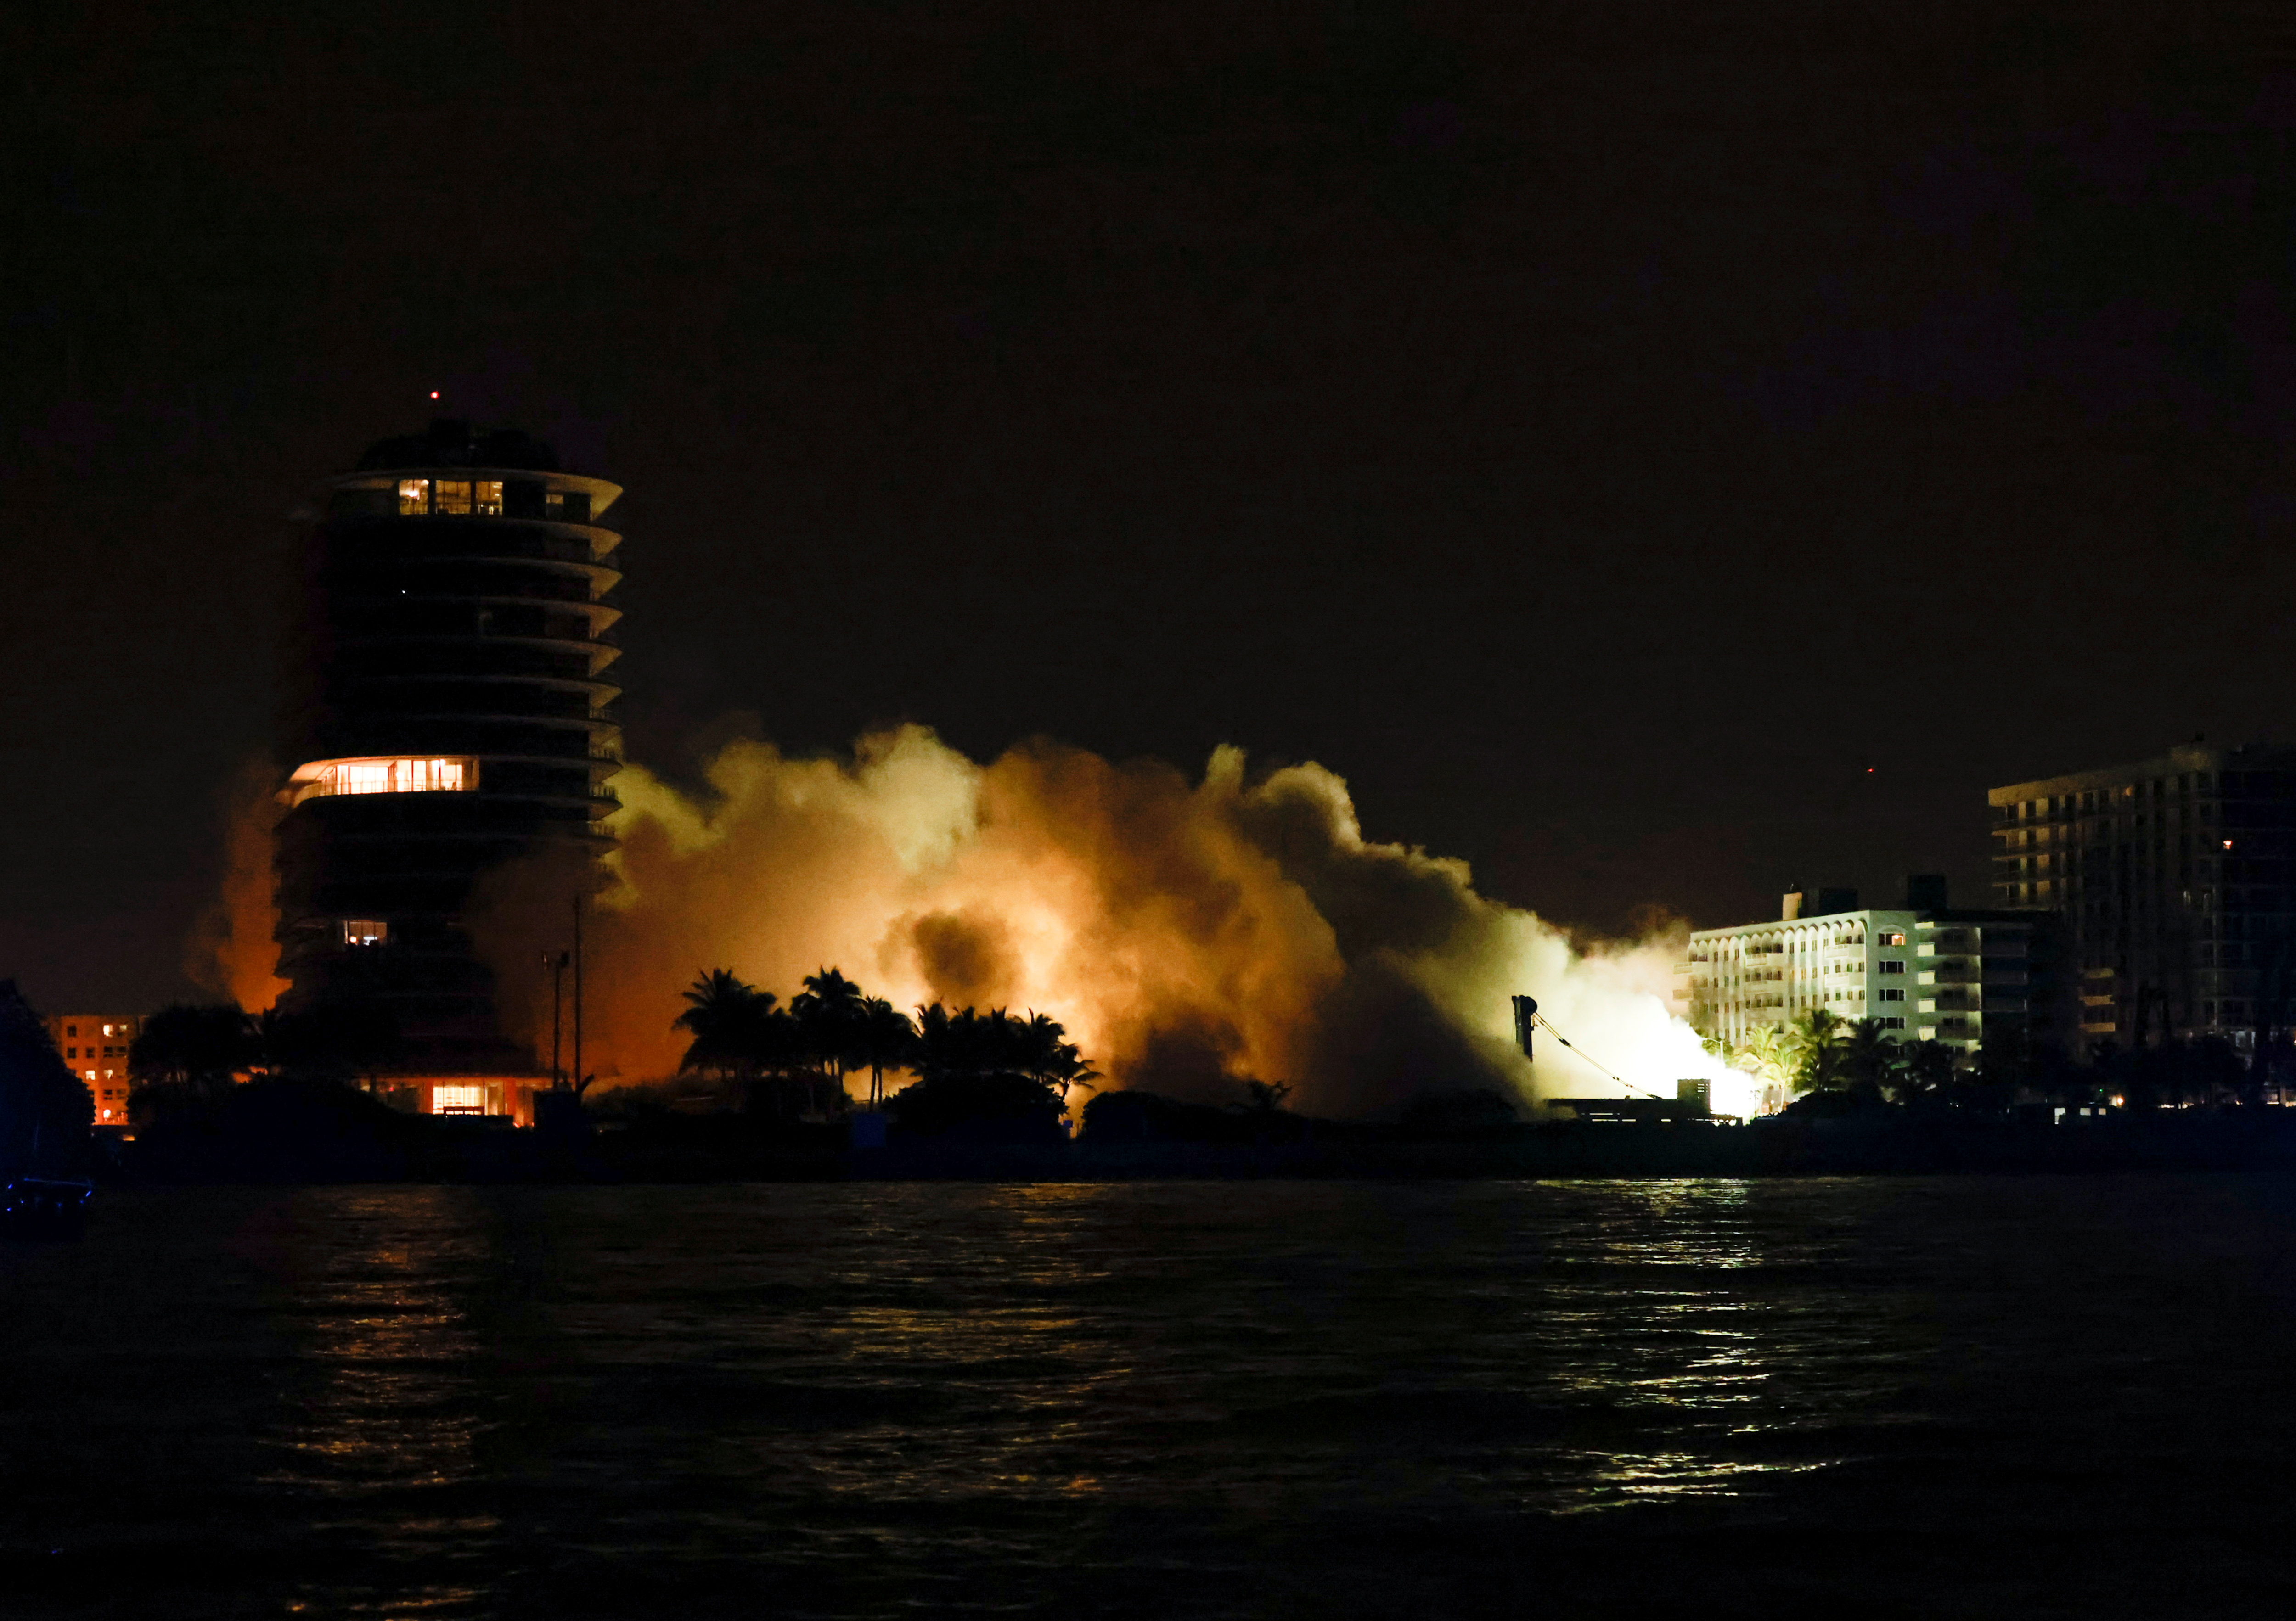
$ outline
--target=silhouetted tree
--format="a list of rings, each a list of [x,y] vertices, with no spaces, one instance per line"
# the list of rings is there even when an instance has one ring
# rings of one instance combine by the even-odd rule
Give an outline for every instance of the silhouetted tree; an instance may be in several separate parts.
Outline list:
[[[882,998],[868,997],[862,1001],[856,1049],[871,1072],[869,1108],[881,1109],[884,1097],[883,1077],[885,1069],[908,1067],[916,1061],[919,1033],[908,1017]]]
[[[673,1027],[688,1031],[693,1038],[680,1060],[679,1070],[713,1073],[730,1080],[752,1079],[761,1072],[764,1058],[763,1029],[778,999],[742,981],[731,970],[720,968],[700,975],[683,996],[690,1006],[673,1021]]]
[[[984,1013],[972,1007],[953,1013],[938,1003],[918,1009],[914,1063],[921,1080],[895,1096],[890,1104],[906,1128],[923,1119],[945,1124],[975,1111],[985,1121],[998,1120],[1041,1134],[1047,1120],[1055,1132],[1070,1087],[1091,1085],[1097,1077],[1058,1022],[1038,1013],[1021,1019],[998,1008]]]
[[[218,1096],[232,1085],[234,1076],[250,1072],[264,1062],[256,1023],[236,1006],[174,1004],[149,1017],[130,1046],[128,1064],[131,1079],[138,1089],[171,1089],[189,1096]]]
[[[1778,1045],[1782,1057],[1791,1068],[1793,1089],[1799,1093],[1837,1090],[1849,1079],[1842,1065],[1842,1045],[1846,1033],[1843,1021],[1827,1008],[1810,1009],[1787,1026]]]
[[[1293,1089],[1290,1084],[1247,1080],[1244,1084],[1247,1098],[1246,1109],[1252,1114],[1267,1115],[1279,1112],[1284,1101]]]
[[[1906,1044],[1898,1060],[1893,1077],[1893,1101],[1915,1108],[1947,1108],[1955,1101],[1953,1095],[1961,1068],[1961,1054],[1956,1048],[1937,1040],[1923,1040]]]
[[[1880,1018],[1866,1018],[1856,1021],[1840,1039],[1837,1048],[1844,1085],[1864,1101],[1881,1101],[1897,1088],[1906,1057],[1902,1044],[1882,1027]]]
[[[0,979],[0,1179],[22,1173],[45,1175],[83,1175],[94,1105],[90,1089],[67,1067],[45,1026],[21,996],[12,980]]]
[[[843,1085],[845,1074],[867,1066],[865,1028],[866,1021],[865,998],[860,987],[832,966],[805,978],[801,993],[791,1000],[791,1011],[797,1023],[801,1047],[840,1105],[848,1101]]]

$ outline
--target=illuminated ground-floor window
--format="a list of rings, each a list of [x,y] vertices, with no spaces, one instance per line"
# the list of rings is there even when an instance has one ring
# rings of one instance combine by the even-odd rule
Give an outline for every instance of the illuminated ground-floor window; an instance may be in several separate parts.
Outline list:
[[[488,1090],[484,1084],[437,1084],[432,1088],[432,1111],[440,1114],[485,1113]]]

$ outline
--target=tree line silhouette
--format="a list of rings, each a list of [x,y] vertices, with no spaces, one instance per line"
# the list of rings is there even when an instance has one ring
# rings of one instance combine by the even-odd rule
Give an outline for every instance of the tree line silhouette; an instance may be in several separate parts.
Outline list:
[[[1824,1009],[1812,1009],[1784,1026],[1758,1028],[1740,1044],[1710,1036],[1705,1048],[1734,1067],[1796,1094],[1786,1113],[1825,1115],[1887,1108],[2005,1115],[2023,1101],[2058,1107],[2185,1108],[2260,1103],[2277,1070],[2267,1059],[2246,1064],[2230,1043],[2217,1036],[2191,1040],[2171,1037],[2125,1048],[2110,1041],[2099,1044],[2083,1061],[2052,1044],[2033,1042],[2013,1029],[1988,1034],[1979,1055],[1938,1040],[1898,1041],[1875,1018],[1848,1021]]]
[[[138,1091],[187,1099],[210,1099],[222,1094],[239,1078],[251,1077],[332,1079],[348,1083],[372,1079],[396,1061],[403,1046],[396,1022],[386,1010],[371,1004],[345,1004],[299,1014],[283,1014],[274,1009],[251,1016],[234,1005],[173,1004],[149,1017],[130,1045],[127,1062],[131,1081]]]
[[[1014,1118],[1064,1113],[1070,1088],[1091,1085],[1099,1077],[1059,1022],[1042,1013],[949,1009],[936,1001],[908,1015],[829,967],[808,977],[787,1005],[723,967],[701,973],[684,995],[688,1006],[672,1023],[692,1038],[680,1063],[681,1072],[711,1075],[763,1100],[770,1112],[821,1118],[846,1106],[845,1077],[867,1071],[866,1108],[886,1109],[906,1128],[933,1131],[974,1118]],[[885,1077],[903,1071],[914,1075],[915,1082],[889,1096]]]

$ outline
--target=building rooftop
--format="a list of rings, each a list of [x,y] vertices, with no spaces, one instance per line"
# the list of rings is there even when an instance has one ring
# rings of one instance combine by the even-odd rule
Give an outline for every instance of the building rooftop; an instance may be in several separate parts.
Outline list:
[[[2140,760],[1989,789],[1988,804],[1997,808],[2020,802],[2190,773],[2296,769],[2296,748],[2259,743],[2218,747],[2198,742],[2170,749],[2162,754]]]
[[[434,418],[422,434],[397,437],[378,441],[361,456],[356,471],[365,471],[406,468],[464,467],[554,472],[562,471],[552,446],[517,429],[498,429],[480,432],[463,419]]]

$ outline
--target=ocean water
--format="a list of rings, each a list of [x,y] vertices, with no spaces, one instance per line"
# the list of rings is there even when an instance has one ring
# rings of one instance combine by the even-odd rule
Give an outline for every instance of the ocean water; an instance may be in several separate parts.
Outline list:
[[[2295,1614],[2296,1185],[2272,1177],[2135,1177],[1556,1183],[1435,1183],[146,1190],[108,1192],[83,1244],[0,1248],[0,1615],[30,1617],[1757,1616],[2271,1616]]]

